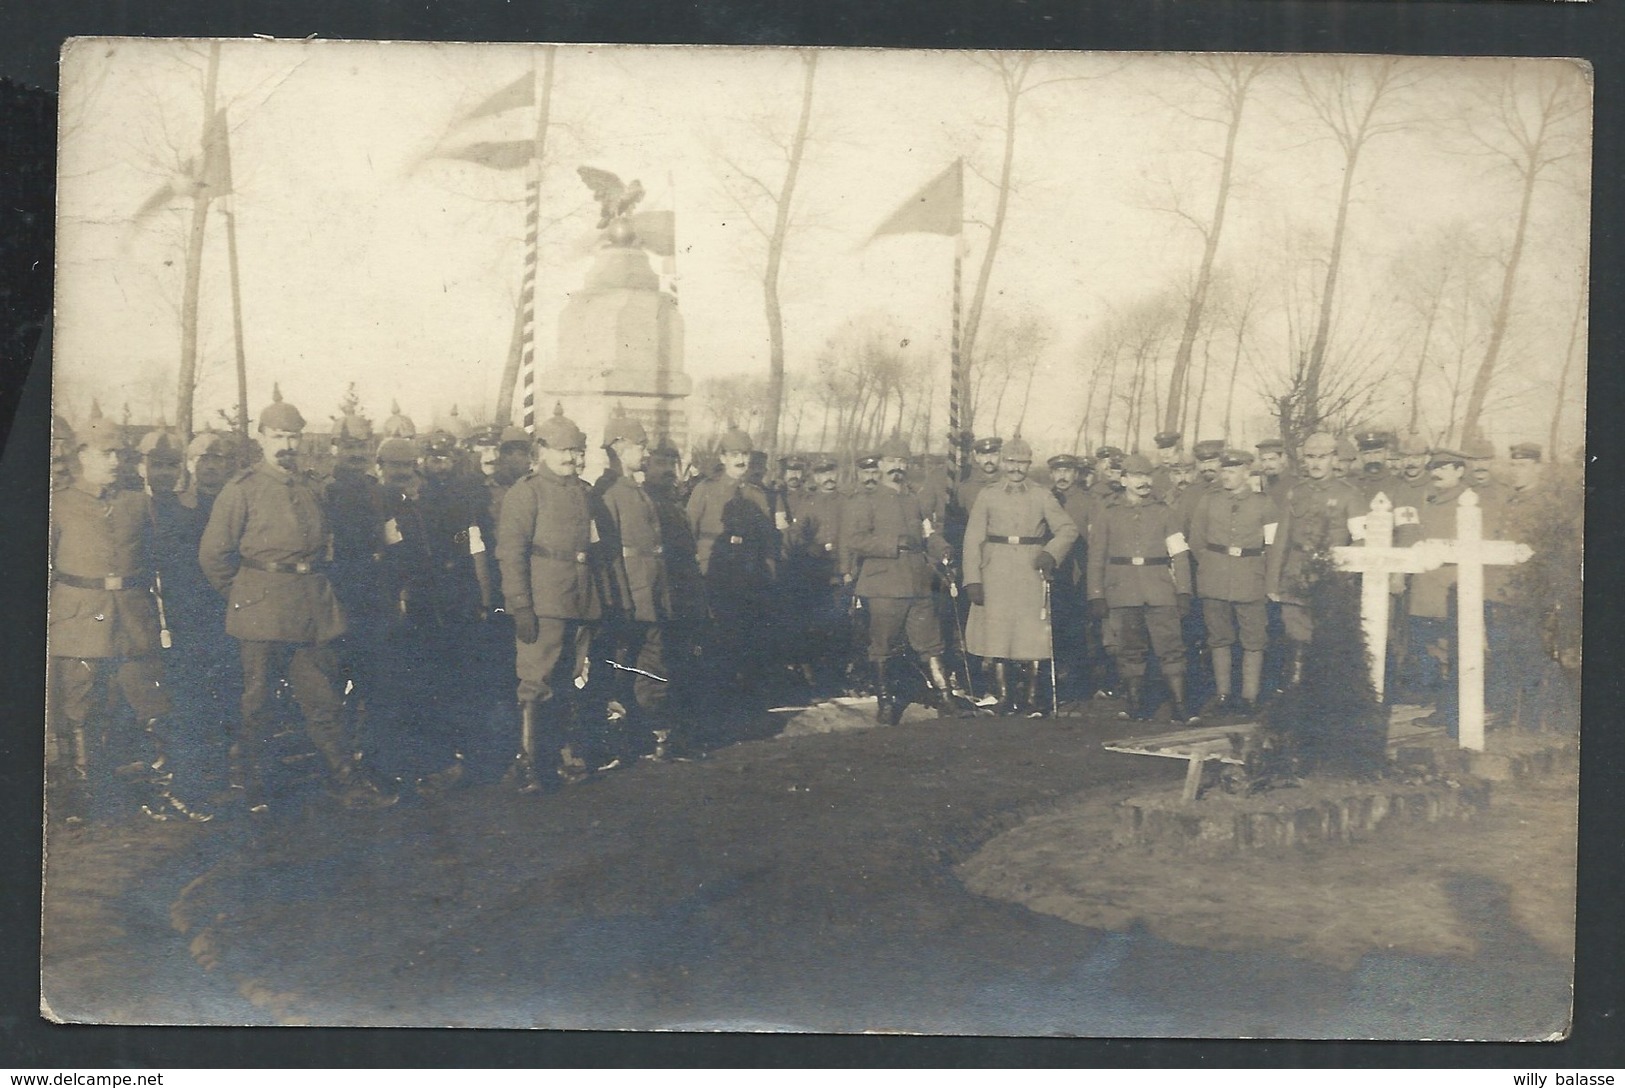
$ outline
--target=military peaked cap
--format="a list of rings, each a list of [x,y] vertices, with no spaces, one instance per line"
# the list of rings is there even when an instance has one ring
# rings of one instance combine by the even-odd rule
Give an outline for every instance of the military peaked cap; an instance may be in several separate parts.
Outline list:
[[[975,441],[973,448],[976,453],[997,453],[1001,451],[1004,444],[1002,438],[995,436],[986,436]]]
[[[1136,453],[1127,456],[1123,461],[1123,471],[1125,475],[1133,474],[1148,475],[1153,473],[1153,467],[1149,459],[1143,454]]]
[[[1541,461],[1543,456],[1543,449],[1540,444],[1529,442],[1515,444],[1510,447],[1510,455],[1512,459]]]
[[[1193,454],[1197,461],[1204,461],[1216,459],[1221,455],[1224,449],[1223,440],[1209,439],[1199,441],[1194,445]]]
[[[1155,434],[1153,441],[1158,449],[1168,449],[1173,448],[1179,444],[1183,437],[1182,432],[1176,431],[1165,431]]]

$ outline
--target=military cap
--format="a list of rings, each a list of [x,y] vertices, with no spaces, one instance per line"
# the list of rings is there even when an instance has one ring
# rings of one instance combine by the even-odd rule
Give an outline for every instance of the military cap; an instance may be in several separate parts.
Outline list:
[[[1255,449],[1261,452],[1268,451],[1285,450],[1285,444],[1283,440],[1277,437],[1271,437],[1262,440],[1255,444]]]
[[[1388,437],[1384,432],[1376,431],[1367,431],[1357,434],[1355,439],[1359,452],[1372,452],[1384,449],[1388,446]]]
[[[1116,447],[1107,445],[1097,448],[1094,453],[1094,458],[1096,461],[1105,459],[1120,460],[1124,457],[1124,451]]]
[[[437,429],[424,438],[422,444],[422,451],[424,456],[450,457],[456,454],[459,449],[459,442],[453,434],[445,430]]]
[[[1150,460],[1143,454],[1135,453],[1125,457],[1123,461],[1123,471],[1125,475],[1134,474],[1151,475],[1154,470]]]
[[[1429,446],[1420,435],[1412,433],[1407,435],[1400,441],[1398,451],[1403,456],[1410,456],[1427,455],[1431,453]]]
[[[1183,437],[1182,432],[1176,431],[1163,431],[1156,434],[1153,439],[1155,446],[1159,449],[1168,449],[1173,448],[1179,444]]]
[[[1252,453],[1242,449],[1231,448],[1223,451],[1220,456],[1220,463],[1222,467],[1250,466],[1255,462],[1256,458]]]
[[[239,441],[237,434],[214,431],[206,431],[195,436],[187,449],[188,458],[194,459],[209,455],[214,455],[230,458],[235,457]]]
[[[306,427],[306,422],[295,406],[284,401],[278,385],[274,384],[272,403],[260,412],[258,427],[262,430],[301,431]]]
[[[1445,448],[1434,448],[1427,451],[1428,461],[1428,467],[1432,468],[1441,465],[1452,464],[1465,465],[1470,458],[1461,452]]]
[[[523,445],[530,448],[534,443],[534,438],[521,427],[511,424],[502,428],[500,434],[500,446],[504,447],[515,444]]]
[[[481,426],[474,430],[468,439],[469,448],[496,447],[501,444],[502,429],[498,424],[490,423]]]
[[[1193,470],[1196,466],[1196,462],[1194,457],[1189,455],[1184,455],[1177,460],[1171,463],[1171,467],[1183,470]]]
[[[805,471],[808,467],[808,462],[806,458],[799,455],[792,454],[779,459],[779,463],[782,469],[789,470],[800,470]]]
[[[721,438],[718,445],[718,452],[754,452],[754,443],[748,434],[737,428],[731,428]]]
[[[126,443],[123,428],[113,420],[98,417],[81,430],[79,438],[79,446],[96,451],[105,451],[126,448]]]
[[[1511,459],[1520,460],[1528,460],[1541,461],[1543,456],[1543,448],[1539,443],[1525,442],[1512,445],[1509,450]]]
[[[648,445],[648,434],[642,423],[623,414],[618,414],[609,418],[601,446],[607,449],[616,441],[624,440],[639,444]]]
[[[877,468],[879,464],[879,458],[876,454],[870,453],[864,453],[856,458],[856,464],[858,468],[865,469]]]
[[[1302,453],[1316,455],[1337,453],[1338,443],[1328,432],[1316,432],[1305,439],[1300,449]]]
[[[877,456],[883,458],[908,459],[912,454],[906,441],[898,435],[892,435],[878,449]]]
[[[995,436],[986,436],[975,441],[973,448],[976,453],[997,453],[1001,451],[1004,444],[1002,438]]]
[[[1197,461],[1204,461],[1216,459],[1221,455],[1224,449],[1223,440],[1209,439],[1198,441],[1193,448],[1193,455]]]
[[[1476,438],[1464,444],[1463,453],[1471,460],[1479,461],[1486,460],[1493,460],[1495,456],[1495,446],[1486,439]]]
[[[555,403],[554,414],[536,428],[535,437],[542,445],[552,449],[586,449],[586,436],[576,424],[563,415],[562,403]]]
[[[373,439],[373,430],[370,421],[356,414],[346,412],[336,420],[331,442],[337,444],[344,442],[367,442]]]
[[[1003,445],[1002,456],[1006,459],[1031,461],[1033,454],[1030,444],[1019,435]]]
[[[1075,454],[1063,453],[1050,457],[1046,463],[1048,468],[1052,470],[1059,468],[1081,469],[1083,465],[1082,461]]]
[[[1335,441],[1335,453],[1338,458],[1351,460],[1357,458],[1359,450],[1355,442],[1347,436],[1340,436]]]
[[[377,452],[377,460],[380,464],[388,462],[415,463],[418,457],[418,446],[410,439],[398,436],[383,440]]]
[[[834,471],[838,471],[839,465],[835,459],[826,455],[821,455],[813,460],[811,470],[816,473],[820,473]]]
[[[159,462],[178,463],[183,459],[183,452],[178,438],[166,429],[160,428],[149,432],[142,437],[137,447],[138,451],[147,459]]]

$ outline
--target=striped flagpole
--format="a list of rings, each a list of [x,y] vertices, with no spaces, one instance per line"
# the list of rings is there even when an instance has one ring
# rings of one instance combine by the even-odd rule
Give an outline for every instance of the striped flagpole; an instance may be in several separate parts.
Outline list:
[[[535,292],[537,272],[540,192],[539,162],[533,159],[528,169],[526,184],[527,206],[526,211],[525,248],[520,303],[522,425],[527,433],[534,433],[536,422],[535,399]]]
[[[963,231],[955,237],[953,268],[950,399],[949,404],[949,430],[950,438],[947,460],[950,483],[956,488],[961,478],[961,449],[958,441],[961,428],[963,389],[963,369],[961,363],[961,328]]]

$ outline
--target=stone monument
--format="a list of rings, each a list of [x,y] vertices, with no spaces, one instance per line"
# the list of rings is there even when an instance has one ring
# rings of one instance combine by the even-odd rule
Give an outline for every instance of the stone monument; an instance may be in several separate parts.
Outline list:
[[[622,413],[644,424],[652,444],[669,440],[687,456],[689,435],[684,400],[692,391],[692,381],[683,373],[683,325],[674,296],[662,290],[631,213],[644,191],[638,181],[624,187],[615,175],[584,166],[579,172],[600,202],[603,239],[582,288],[573,293],[559,314],[558,349],[553,364],[538,369],[535,401],[539,418],[557,405],[586,432],[589,442],[587,480],[596,479],[608,461],[597,447],[609,417]]]

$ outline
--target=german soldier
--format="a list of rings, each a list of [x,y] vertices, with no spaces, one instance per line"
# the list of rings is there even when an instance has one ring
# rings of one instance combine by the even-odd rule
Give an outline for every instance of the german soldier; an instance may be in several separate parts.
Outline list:
[[[199,562],[212,585],[227,598],[226,629],[240,644],[244,684],[241,729],[233,749],[234,784],[244,788],[251,809],[264,810],[260,752],[271,726],[271,687],[275,674],[284,674],[303,713],[308,734],[327,763],[336,794],[346,806],[376,806],[394,803],[396,795],[376,781],[354,754],[341,721],[341,673],[335,641],[347,631],[346,618],[325,572],[333,542],[316,477],[299,469],[299,446],[305,420],[277,391],[273,403],[261,413],[258,428],[264,461],[232,477],[217,499],[199,548]]]
[[[1052,583],[1052,611],[1058,683],[1065,687],[1078,683],[1073,669],[1083,670],[1085,686],[1092,688],[1096,653],[1091,643],[1084,595],[1087,539],[1087,529],[1094,502],[1078,479],[1084,463],[1075,454],[1057,454],[1047,461],[1054,498],[1071,518],[1079,533],[1079,539],[1059,561]]]
[[[1124,459],[1124,491],[1119,499],[1098,508],[1091,524],[1087,583],[1091,611],[1109,622],[1113,630],[1113,644],[1127,702],[1123,717],[1150,717],[1142,701],[1147,650],[1155,650],[1172,697],[1171,718],[1175,721],[1189,721],[1185,698],[1185,648],[1180,629],[1180,616],[1189,610],[1192,586],[1186,538],[1173,510],[1151,494],[1151,464],[1142,454]]]
[[[688,501],[688,518],[698,544],[698,563],[706,579],[707,597],[713,620],[714,661],[725,664],[746,689],[758,686],[765,658],[764,638],[769,625],[768,593],[776,570],[777,540],[766,491],[749,479],[752,445],[750,437],[737,429],[725,433],[719,446],[723,474],[698,483]]]
[[[1033,451],[1019,436],[1003,446],[1001,461],[1005,482],[983,490],[967,522],[964,574],[966,592],[972,605],[965,633],[968,652],[995,661],[993,679],[1002,712],[1043,714],[1038,695],[1042,662],[1053,660],[1047,582],[1081,536],[1075,523],[1051,492],[1027,481]],[[1010,677],[1009,662],[1027,671],[1025,678]]]
[[[1206,494],[1196,507],[1191,523],[1189,543],[1197,568],[1196,586],[1200,595],[1216,690],[1210,710],[1219,715],[1238,708],[1244,714],[1256,713],[1267,641],[1265,577],[1265,550],[1275,537],[1279,515],[1269,496],[1251,491],[1247,476],[1254,459],[1247,451],[1232,449],[1221,455],[1220,490]],[[1239,640],[1242,650],[1241,705],[1232,707],[1233,648]]]

